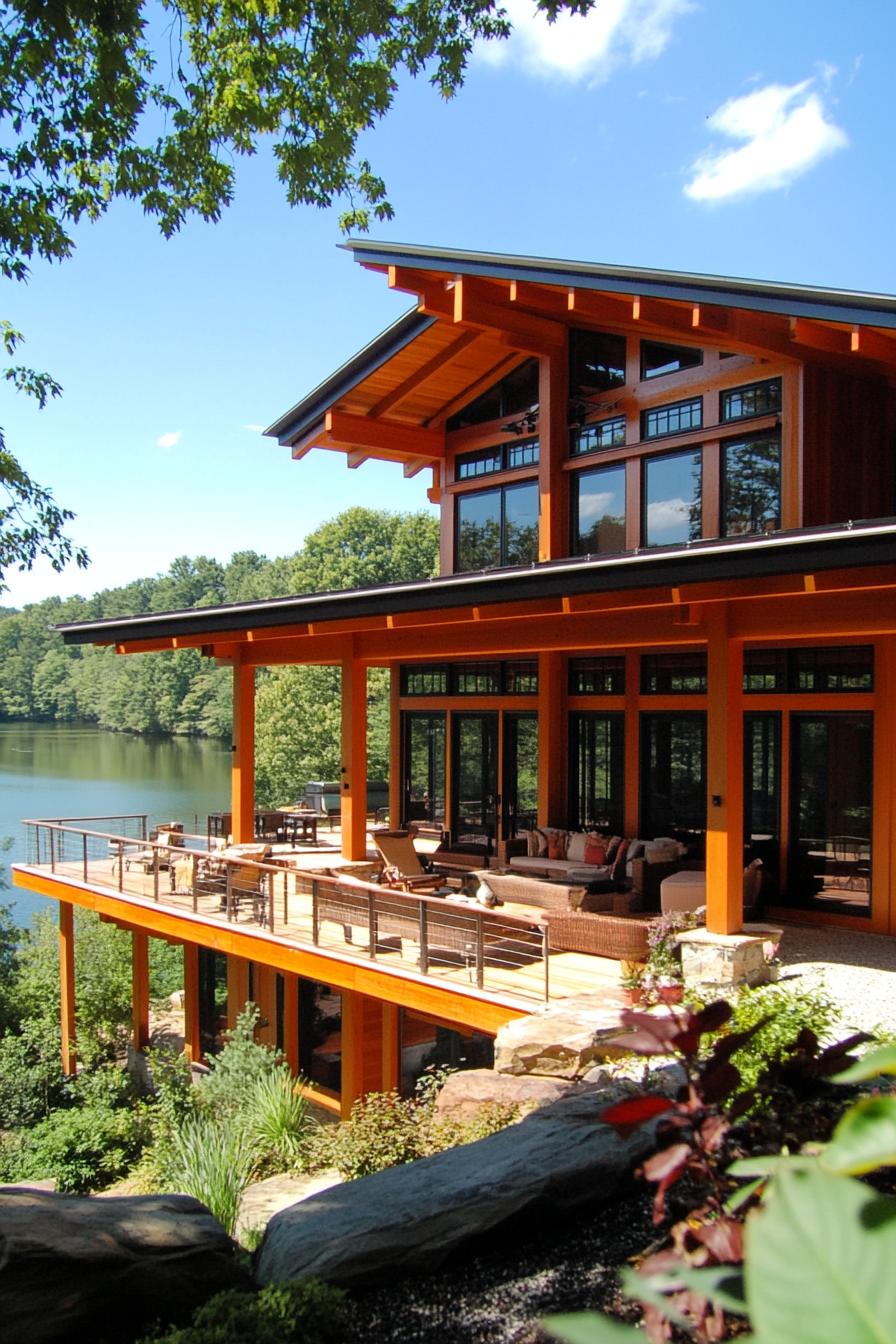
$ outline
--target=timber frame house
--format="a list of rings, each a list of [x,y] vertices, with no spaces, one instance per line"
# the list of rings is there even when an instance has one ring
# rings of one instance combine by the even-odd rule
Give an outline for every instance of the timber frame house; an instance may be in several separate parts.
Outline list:
[[[342,845],[347,860],[366,856],[366,674],[373,665],[391,669],[390,821],[442,828],[453,843],[495,848],[523,825],[599,828],[627,836],[683,835],[705,861],[708,929],[723,938],[741,929],[744,860],[763,858],[766,908],[775,917],[896,935],[896,297],[715,277],[361,241],[347,245],[356,260],[416,305],[268,429],[298,462],[321,450],[344,452],[349,469],[378,458],[422,479],[441,516],[441,577],[371,588],[64,626],[66,643],[112,643],[121,654],[190,647],[234,668],[233,839],[253,838],[254,670],[273,664],[336,663],[343,686]],[[228,955],[228,985],[256,995],[302,1016],[303,977],[342,995],[341,1081],[334,1091],[345,1114],[355,1096],[399,1080],[402,1014],[484,1038],[520,1011],[503,1001],[340,962],[318,948],[301,951],[135,906],[24,864],[14,880],[61,901],[65,968],[70,965],[70,903],[91,904],[144,940],[150,934],[183,940],[195,992],[199,950]],[[301,1063],[288,1026],[286,1054]]]

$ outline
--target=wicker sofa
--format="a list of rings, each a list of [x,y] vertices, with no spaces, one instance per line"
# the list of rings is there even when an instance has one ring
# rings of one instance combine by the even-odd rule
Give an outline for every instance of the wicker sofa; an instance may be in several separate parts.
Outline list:
[[[580,885],[545,880],[516,873],[501,874],[490,870],[477,870],[472,876],[488,886],[500,900],[537,907],[549,929],[549,945],[552,950],[580,952],[622,960],[645,961],[648,953],[647,932],[650,920],[630,915],[632,896],[607,892],[590,892]]]

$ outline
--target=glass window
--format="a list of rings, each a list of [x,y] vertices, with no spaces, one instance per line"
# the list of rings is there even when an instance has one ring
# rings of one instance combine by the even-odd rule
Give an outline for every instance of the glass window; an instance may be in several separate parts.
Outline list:
[[[569,694],[623,694],[625,690],[625,658],[621,656],[609,656],[605,657],[581,658],[569,659]]]
[[[626,344],[624,336],[572,328],[570,332],[569,351],[569,385],[572,394],[604,391],[623,385],[625,380]]]
[[[501,687],[501,669],[499,663],[474,663],[452,665],[452,680],[454,693],[459,695],[470,694],[499,694]]]
[[[511,565],[530,563],[538,559],[538,484],[533,482],[504,488],[503,492],[504,506],[502,564]]]
[[[454,1071],[469,1069],[491,1069],[494,1061],[494,1039],[488,1035],[465,1027],[441,1025],[403,1008],[399,1016],[400,1055],[400,1091],[403,1096],[412,1096],[417,1082],[424,1074],[442,1069]]]
[[[298,986],[299,1042],[299,1064],[301,1073],[309,1082],[337,1095],[341,1092],[342,1018],[342,996],[340,992],[323,983],[300,976]]]
[[[644,655],[641,660],[641,690],[643,694],[701,694],[707,691],[707,659],[705,651]]]
[[[538,664],[535,660],[514,662],[504,664],[504,689],[507,694],[537,694],[538,688]]]
[[[402,824],[425,821],[441,826],[445,824],[445,774],[446,714],[404,713],[401,718],[403,757],[402,798],[403,802]]]
[[[527,439],[458,455],[455,460],[455,475],[457,480],[472,479],[504,470],[510,470],[539,464],[539,441],[535,439]]]
[[[654,342],[641,341],[641,379],[648,379],[665,375],[701,365],[703,361],[703,352],[700,348],[673,346]]]
[[[731,536],[771,532],[781,526],[781,506],[780,437],[775,434],[723,444],[722,526],[724,535]]]
[[[593,713],[589,711],[570,714],[570,824],[576,829],[597,829],[619,834],[623,832],[624,776],[624,715],[620,713]]]
[[[702,526],[702,454],[698,451],[666,455],[647,459],[644,465],[644,512],[643,533],[645,545],[652,546],[678,544],[700,538]]]
[[[618,553],[625,549],[625,466],[618,465],[587,471],[577,472],[572,481],[573,512],[573,533],[572,548],[574,554]]]
[[[720,417],[722,421],[732,421],[779,411],[781,407],[781,378],[764,381],[724,391],[721,395],[720,408]]]
[[[401,669],[401,693],[408,696],[444,694],[447,690],[447,667],[443,664],[418,664],[416,665],[403,665]]]
[[[626,445],[626,421],[624,415],[584,426],[571,432],[571,455],[574,456]]]
[[[446,428],[449,432],[503,417],[522,411],[537,408],[539,396],[539,368],[537,359],[531,358],[526,360],[501,380],[448,419]]]
[[[702,427],[702,397],[697,397],[689,400],[652,409],[641,414],[641,433],[643,439],[647,439],[685,432]]]
[[[874,648],[870,646],[829,647],[821,646],[778,650],[750,649],[744,651],[744,690],[753,693],[776,691],[796,693],[869,692],[874,689]]]
[[[679,832],[704,832],[706,823],[705,765],[706,761],[706,720],[704,712],[641,714],[641,821],[639,833],[645,836],[669,836]]]

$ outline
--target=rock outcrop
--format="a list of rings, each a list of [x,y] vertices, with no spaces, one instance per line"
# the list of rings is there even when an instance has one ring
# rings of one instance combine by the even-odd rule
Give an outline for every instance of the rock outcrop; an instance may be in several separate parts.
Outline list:
[[[235,1259],[235,1245],[201,1202],[184,1195],[99,1198],[64,1195],[17,1187],[0,1187],[0,1297],[3,1319],[3,1337],[20,1344],[49,1344],[56,1341],[99,1340],[106,1342],[130,1340],[157,1321],[186,1321],[195,1307],[224,1288],[248,1286],[247,1275]]]
[[[510,1022],[499,1029],[495,1042],[494,1069],[496,1073],[516,1075],[532,1074],[570,1079],[580,1077],[597,1063],[619,1058],[627,1052],[608,1043],[623,1032],[619,1007],[607,1006],[605,997],[594,995],[585,995],[557,1001],[525,1017]]]
[[[600,1112],[612,1100],[634,1088],[630,1083],[607,1089],[582,1088],[489,1138],[338,1186],[279,1213],[270,1222],[257,1258],[256,1279],[262,1283],[318,1276],[332,1283],[350,1286],[382,1282],[395,1274],[436,1269],[457,1246],[525,1213],[537,1218],[541,1209],[561,1210],[612,1199],[637,1161],[651,1151],[651,1133],[644,1129],[624,1140],[599,1120]]]

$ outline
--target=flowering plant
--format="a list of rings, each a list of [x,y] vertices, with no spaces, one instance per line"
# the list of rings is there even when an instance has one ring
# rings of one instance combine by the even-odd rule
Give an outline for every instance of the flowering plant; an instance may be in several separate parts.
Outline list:
[[[645,989],[664,988],[683,983],[680,950],[678,944],[678,934],[702,924],[705,911],[701,909],[696,911],[669,911],[650,921],[647,934],[648,954],[643,981]]]

